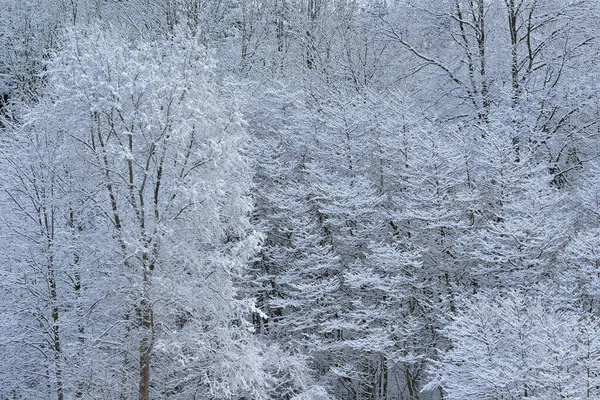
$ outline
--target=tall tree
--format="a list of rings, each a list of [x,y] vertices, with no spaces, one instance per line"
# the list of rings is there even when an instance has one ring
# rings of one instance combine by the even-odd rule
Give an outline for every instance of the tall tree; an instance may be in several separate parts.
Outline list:
[[[59,398],[84,395],[139,398],[204,396],[268,398],[282,381],[262,371],[291,370],[303,374],[302,363],[297,360],[284,367],[278,367],[277,347],[267,347],[249,336],[246,314],[254,309],[251,301],[238,296],[234,283],[242,277],[246,261],[254,255],[260,241],[247,220],[253,204],[248,196],[251,178],[243,148],[247,139],[239,113],[226,110],[211,71],[211,61],[195,36],[185,29],[165,41],[131,43],[116,33],[94,27],[72,30],[62,51],[50,66],[48,96],[27,115],[27,128],[34,146],[21,146],[24,155],[11,159],[14,179],[7,183],[5,203],[17,207],[20,214],[29,217],[39,233],[32,239],[40,249],[29,263],[43,289],[30,303],[39,309],[31,318],[42,318],[41,340],[49,343],[41,348],[52,365],[50,381]],[[79,368],[66,390],[62,381],[63,349],[75,340],[82,352],[71,366]],[[84,260],[76,250],[73,233],[97,249],[82,270],[73,268]],[[67,296],[72,304],[82,302],[88,320],[81,326],[83,315],[68,315]],[[103,371],[92,380],[80,382],[94,366],[101,365]],[[25,236],[17,241],[25,244],[29,237],[19,230],[15,221],[7,221],[9,228]],[[299,393],[305,385],[288,379],[290,393]],[[11,280],[27,283],[26,290],[34,290],[24,274]],[[231,369],[233,356],[249,367]],[[259,352],[276,354],[255,365]],[[96,214],[81,211],[80,201],[86,201]],[[62,329],[70,331],[71,337],[63,342]],[[64,244],[54,236],[56,231],[64,234]],[[15,378],[19,372],[16,365],[9,377]]]

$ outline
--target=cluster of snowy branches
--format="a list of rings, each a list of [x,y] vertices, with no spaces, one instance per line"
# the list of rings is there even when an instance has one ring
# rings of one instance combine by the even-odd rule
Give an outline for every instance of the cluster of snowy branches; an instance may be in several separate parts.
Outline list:
[[[600,50],[596,17],[600,12],[598,0],[161,0],[95,1],[6,0],[7,23],[0,29],[0,162],[1,274],[0,398],[21,399],[121,398],[356,400],[501,399],[592,399],[600,397],[600,183],[598,93]]]

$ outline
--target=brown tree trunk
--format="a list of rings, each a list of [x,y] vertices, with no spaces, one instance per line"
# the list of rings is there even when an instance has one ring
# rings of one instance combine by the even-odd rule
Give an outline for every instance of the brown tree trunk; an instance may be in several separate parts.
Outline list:
[[[139,400],[150,400],[150,393],[151,359],[152,353],[154,328],[152,304],[149,300],[150,278],[150,270],[146,267],[144,271],[144,287],[142,295],[142,299],[140,304],[141,332],[142,337],[140,341],[139,350],[140,377],[139,388]]]

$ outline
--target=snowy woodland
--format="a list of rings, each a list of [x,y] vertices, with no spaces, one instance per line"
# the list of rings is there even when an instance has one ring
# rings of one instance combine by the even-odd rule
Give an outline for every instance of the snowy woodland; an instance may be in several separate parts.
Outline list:
[[[0,399],[395,400],[517,400],[600,399],[600,0],[0,0],[0,395]]]

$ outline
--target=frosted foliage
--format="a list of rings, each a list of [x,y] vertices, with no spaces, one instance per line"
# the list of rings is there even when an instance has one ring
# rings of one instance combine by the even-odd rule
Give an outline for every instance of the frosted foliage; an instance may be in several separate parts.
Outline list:
[[[452,346],[433,365],[434,380],[424,389],[433,389],[437,384],[443,387],[449,399],[481,398],[486,399],[525,397],[550,399],[573,398],[593,398],[597,396],[600,343],[597,333],[597,324],[593,319],[584,318],[571,311],[562,310],[543,303],[542,299],[510,292],[506,295],[495,298],[483,295],[478,296],[464,304],[462,310],[442,332],[451,342]]]
[[[275,388],[286,379],[289,394],[300,393],[307,383],[303,361],[251,337],[247,316],[256,309],[251,300],[239,296],[234,283],[242,277],[246,264],[260,247],[261,236],[253,231],[248,218],[252,205],[248,194],[251,186],[250,171],[244,148],[247,138],[240,114],[227,110],[215,83],[210,58],[192,33],[182,30],[170,39],[149,43],[130,44],[117,34],[93,26],[70,31],[60,53],[49,66],[48,97],[33,107],[13,144],[5,163],[12,179],[6,183],[3,205],[15,215],[5,222],[16,227],[20,217],[27,222],[9,238],[30,246],[26,258],[6,251],[2,256],[15,267],[2,272],[10,284],[17,285],[15,304],[10,310],[8,326],[15,331],[14,342],[45,355],[44,363],[14,362],[4,387],[5,393],[36,397],[61,396],[128,397],[139,391],[141,397],[190,398],[196,396],[235,398],[245,393],[256,399],[270,399]],[[19,359],[7,342],[2,349],[8,359]],[[46,368],[48,387],[41,376]],[[289,362],[282,365],[279,359],[287,357]],[[25,171],[35,171],[27,179]]]
[[[300,400],[583,399],[600,398],[597,337],[600,297],[599,80],[599,0],[110,0],[5,0],[0,13],[0,163],[0,361],[0,399],[163,399]]]

